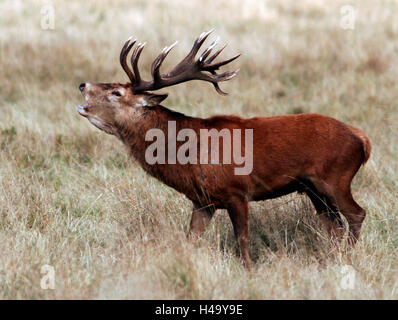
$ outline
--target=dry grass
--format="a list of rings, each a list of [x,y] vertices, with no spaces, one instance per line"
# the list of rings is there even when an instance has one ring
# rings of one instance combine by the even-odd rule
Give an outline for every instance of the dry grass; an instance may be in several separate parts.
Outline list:
[[[397,84],[398,62],[398,21],[396,1],[355,1],[358,13],[354,30],[344,30],[339,26],[340,10],[345,1],[266,1],[190,1],[54,1],[56,30],[42,30],[40,25],[42,1],[4,1],[0,2],[0,111],[0,299],[178,298],[183,299],[274,299],[338,299],[351,298],[398,299],[398,205],[397,196],[398,166],[397,155],[398,91]],[[374,145],[371,159],[354,180],[354,195],[367,212],[361,240],[355,250],[349,252],[333,250],[308,200],[296,194],[275,200],[251,204],[251,254],[255,262],[252,275],[242,269],[230,223],[225,212],[219,211],[198,247],[184,241],[192,208],[188,200],[145,174],[135,163],[129,160],[121,143],[99,131],[78,115],[74,107],[83,100],[76,86],[83,81],[125,81],[126,77],[119,66],[117,58],[122,42],[132,34],[149,43],[143,55],[142,68],[148,70],[150,61],[160,49],[177,39],[181,42],[164,64],[173,64],[187,51],[196,35],[212,27],[229,46],[225,56],[240,52],[244,53],[236,64],[242,70],[236,78],[223,86],[231,95],[227,98],[218,96],[209,85],[195,82],[170,89],[166,106],[191,115],[207,116],[219,113],[233,113],[245,116],[282,114],[298,112],[317,112],[337,118],[360,128],[368,134]],[[40,289],[40,267],[45,264],[54,266],[56,274],[56,290]],[[356,271],[355,289],[346,290],[340,286],[343,265],[351,265]]]

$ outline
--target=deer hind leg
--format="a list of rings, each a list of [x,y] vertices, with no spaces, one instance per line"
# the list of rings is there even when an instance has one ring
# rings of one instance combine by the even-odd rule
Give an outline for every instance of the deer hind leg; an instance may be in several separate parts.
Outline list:
[[[339,244],[343,238],[345,233],[345,225],[339,213],[335,198],[335,191],[334,184],[330,184],[319,178],[315,176],[311,176],[313,177],[309,177],[309,185],[307,188],[306,193],[310,199],[314,206],[320,218],[326,227],[328,232],[332,239],[337,244]]]
[[[353,246],[358,240],[362,223],[366,215],[366,213],[354,200],[351,193],[350,186],[352,178],[352,174],[346,176],[342,175],[337,182],[327,182],[314,178],[310,179],[319,194],[326,195],[327,199],[326,203],[328,203],[333,209],[337,216],[339,216],[339,211],[346,219],[349,226],[349,232],[348,243]],[[344,225],[340,217],[341,224]],[[344,232],[342,232],[343,237]]]
[[[307,194],[314,206],[321,220],[326,227],[329,235],[336,244],[339,244],[343,238],[345,233],[344,222],[339,214],[337,207],[336,207],[328,196],[325,196],[315,190],[307,190]]]
[[[249,228],[248,205],[248,201],[244,198],[239,197],[235,197],[230,199],[229,203],[226,207],[233,225],[234,233],[239,245],[241,251],[245,266],[249,270],[251,270],[251,261],[249,253],[248,245],[249,241]]]
[[[194,207],[190,224],[190,229],[188,235],[188,239],[196,239],[200,237],[203,233],[210,222],[214,214],[215,210],[214,206],[211,205],[209,206],[202,207],[198,204],[194,203]]]
[[[360,234],[361,227],[366,215],[365,210],[358,205],[353,198],[349,186],[348,187],[342,188],[337,192],[336,197],[337,205],[340,211],[347,221],[349,226],[349,230],[348,241],[349,245],[354,246],[359,238]]]

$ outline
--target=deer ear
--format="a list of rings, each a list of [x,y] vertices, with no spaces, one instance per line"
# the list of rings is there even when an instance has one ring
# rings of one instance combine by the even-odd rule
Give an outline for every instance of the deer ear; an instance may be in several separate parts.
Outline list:
[[[145,94],[140,98],[138,99],[138,103],[136,104],[143,106],[154,106],[159,105],[162,101],[168,97],[168,94]]]

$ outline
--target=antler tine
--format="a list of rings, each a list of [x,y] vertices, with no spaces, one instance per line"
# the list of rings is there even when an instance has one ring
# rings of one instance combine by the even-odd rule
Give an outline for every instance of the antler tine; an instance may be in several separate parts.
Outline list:
[[[215,59],[212,57],[208,60],[203,68],[203,70],[211,72],[209,71],[213,70],[217,70],[222,66],[227,64],[233,61],[239,57],[240,57],[241,54],[239,54],[231,58],[224,61],[219,62],[212,65],[207,65],[213,60]],[[217,55],[219,54],[217,53],[216,53]],[[210,62],[209,61],[210,59]]]
[[[217,82],[212,82],[212,83],[214,87],[218,94],[219,93],[220,95],[227,96],[228,94],[228,93],[221,90]]]
[[[217,75],[215,71],[211,71],[212,74],[216,80],[212,81],[210,81],[213,85],[218,93],[225,96],[229,94],[228,93],[221,90],[218,84],[218,82],[225,81],[229,80],[236,76],[236,75],[239,71],[239,69],[238,69],[234,71],[228,71],[222,74]]]
[[[199,35],[199,37],[195,39],[194,44],[191,50],[183,60],[172,69],[169,73],[164,76],[168,78],[173,77],[178,74],[184,69],[187,64],[191,64],[195,63],[194,60],[197,53],[202,45],[208,37],[214,30],[214,28],[210,30]]]
[[[153,77],[155,83],[158,83],[161,79],[160,71],[160,67],[166,57],[171,50],[172,49],[178,44],[178,41],[176,41],[171,45],[167,47],[167,45],[153,62],[151,66],[151,73]]]
[[[217,81],[226,81],[231,79],[241,70],[239,69],[238,69],[234,71],[228,71],[221,74],[215,74]]]
[[[218,44],[219,38],[218,36],[211,44],[202,54],[199,58],[199,62],[203,62],[209,55],[214,47]]]
[[[146,42],[142,43],[139,43],[137,47],[135,48],[131,57],[131,65],[133,66],[133,70],[135,75],[135,85],[139,85],[141,83],[141,79],[140,74],[138,67],[138,63],[140,55],[146,44]]]
[[[135,77],[133,73],[127,64],[127,56],[129,52],[134,45],[136,43],[137,39],[133,40],[130,44],[130,42],[132,38],[131,36],[125,43],[121,51],[120,56],[120,63],[124,71],[125,71],[129,78],[131,83],[134,84],[135,82]]]
[[[191,50],[183,61],[185,61],[189,59],[193,60],[200,48],[209,35],[214,31],[214,28],[207,32],[203,32],[195,41],[193,46]]]
[[[224,50],[227,45],[226,43],[225,45],[212,55],[212,56],[204,63],[208,65],[209,64]]]

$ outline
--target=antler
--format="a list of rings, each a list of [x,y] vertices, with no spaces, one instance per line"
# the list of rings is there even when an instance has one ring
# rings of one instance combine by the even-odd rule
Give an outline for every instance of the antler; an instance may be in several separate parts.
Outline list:
[[[132,38],[131,36],[125,43],[121,51],[120,56],[120,62],[122,67],[128,76],[131,82],[131,83],[135,83],[135,77],[133,73],[128,66],[127,63],[126,59],[129,52],[134,45],[136,43],[137,39],[133,40],[130,44],[130,42]]]
[[[213,48],[218,44],[219,37],[200,55],[199,59],[195,61],[195,57],[202,45],[213,30],[209,31],[201,34],[195,41],[191,50],[185,58],[167,74],[160,74],[160,67],[168,54],[171,50],[178,42],[173,43],[172,45],[163,49],[163,50],[153,62],[151,67],[152,81],[146,81],[141,79],[138,67],[138,61],[145,44],[139,44],[134,50],[131,59],[133,70],[129,69],[126,61],[128,53],[135,44],[136,40],[130,42],[131,38],[127,40],[122,49],[120,56],[120,61],[123,68],[129,77],[134,92],[149,91],[155,90],[192,80],[199,80],[211,82],[219,94],[228,95],[219,88],[218,82],[229,80],[235,76],[239,70],[229,71],[219,74],[215,73],[220,67],[229,63],[238,58],[239,54],[227,60],[212,64],[213,60],[221,53],[225,46],[220,49],[207,59]]]

